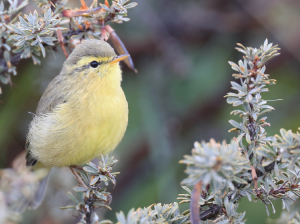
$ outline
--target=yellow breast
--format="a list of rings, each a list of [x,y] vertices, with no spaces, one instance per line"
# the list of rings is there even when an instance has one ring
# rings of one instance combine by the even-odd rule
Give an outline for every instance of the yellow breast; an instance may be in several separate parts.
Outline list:
[[[102,154],[106,154],[114,150],[121,140],[125,132],[128,121],[128,107],[126,99],[120,84],[120,77],[116,80],[116,76],[121,76],[121,72],[119,66],[112,66],[108,72],[100,77],[98,74],[83,74],[75,80],[71,79],[66,81],[66,85],[72,85],[72,93],[68,93],[70,96],[66,102],[59,105],[51,112],[46,114],[42,114],[35,117],[31,124],[29,135],[32,155],[45,166],[50,167],[55,166],[59,167],[82,164]]]

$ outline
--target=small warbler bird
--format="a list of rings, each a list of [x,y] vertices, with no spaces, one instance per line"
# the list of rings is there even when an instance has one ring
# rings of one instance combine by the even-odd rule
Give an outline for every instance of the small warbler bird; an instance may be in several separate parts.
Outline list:
[[[81,165],[103,154],[107,154],[115,149],[123,137],[128,123],[128,105],[123,91],[121,87],[122,76],[120,67],[118,62],[128,57],[129,55],[116,56],[112,47],[106,42],[99,40],[86,40],[77,46],[64,63],[60,74],[53,79],[48,86],[42,96],[38,104],[35,115],[29,126],[29,131],[27,137],[26,148],[27,152],[26,159],[26,165],[40,168],[44,168],[59,167],[69,167],[73,165]],[[40,187],[33,200],[26,205],[37,208],[43,199],[48,176],[40,183]]]

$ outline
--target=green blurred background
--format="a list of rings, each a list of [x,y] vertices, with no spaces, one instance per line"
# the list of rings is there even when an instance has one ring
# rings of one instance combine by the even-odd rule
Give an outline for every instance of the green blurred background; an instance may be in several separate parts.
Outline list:
[[[178,163],[184,154],[189,154],[195,141],[207,141],[211,138],[221,141],[225,138],[228,142],[235,134],[227,132],[231,127],[227,121],[235,117],[229,115],[233,107],[227,104],[224,95],[229,91],[232,71],[227,62],[232,61],[236,62],[243,56],[234,49],[239,42],[246,46],[259,47],[267,39],[282,48],[281,55],[267,63],[267,73],[279,83],[270,87],[270,92],[264,94],[263,99],[284,99],[270,104],[277,109],[267,116],[271,126],[266,129],[269,135],[278,134],[280,128],[296,130],[300,125],[300,40],[300,4],[299,0],[257,0],[247,1],[237,0],[233,1],[223,0],[187,0],[183,1],[165,0],[156,1],[136,0],[139,5],[129,11],[130,23],[112,25],[126,46],[139,72],[135,74],[123,64],[123,80],[122,85],[129,104],[129,124],[124,138],[113,154],[119,161],[114,170],[122,172],[117,177],[117,186],[111,191],[113,196],[112,211],[101,211],[104,217],[116,222],[115,213],[122,210],[126,213],[132,208],[148,206],[154,203],[171,203],[175,201],[178,194],[185,192],[180,186],[180,181],[185,177],[184,166]],[[18,68],[18,75],[12,79],[16,86],[1,86],[3,93],[0,109],[0,168],[9,167],[13,159],[24,150],[25,139],[32,116],[29,112],[34,112],[40,97],[50,80],[60,72],[65,56],[60,52],[53,57],[50,53],[40,66],[34,66],[30,60],[22,61]],[[68,169],[55,169],[48,189],[48,193],[42,206],[36,211],[27,211],[22,223],[37,223],[48,224],[75,223],[79,220],[67,211],[60,211],[58,207],[70,204],[66,192],[77,184]],[[239,212],[246,211],[247,224],[266,223],[267,216],[263,203],[250,202],[246,199],[240,202]],[[281,214],[281,201],[275,201],[277,214],[271,214],[271,218],[276,218]],[[25,13],[32,11],[37,7],[32,3],[25,9]],[[71,0],[70,5],[80,7],[80,0]],[[187,207],[181,206],[182,211]]]

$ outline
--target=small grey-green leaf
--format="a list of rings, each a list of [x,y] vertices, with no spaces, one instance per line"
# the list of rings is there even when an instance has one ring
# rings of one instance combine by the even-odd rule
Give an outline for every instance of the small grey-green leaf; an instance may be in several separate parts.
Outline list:
[[[103,175],[99,175],[100,179],[103,181],[108,181],[107,177]]]
[[[33,55],[32,54],[32,59],[34,64],[37,65],[37,64],[40,65],[41,63],[41,62],[38,58]]]
[[[38,41],[42,43],[43,42],[42,38],[38,35],[36,36],[38,40]]]
[[[249,133],[246,133],[246,140],[250,145],[251,143],[251,141]]]
[[[274,160],[266,160],[268,161],[263,161],[262,164],[263,167],[267,166],[274,162]]]
[[[26,28],[30,28],[30,24],[29,26],[28,23],[20,16],[19,15],[19,20],[22,26]]]
[[[218,224],[226,224],[230,222],[230,220],[229,219],[225,219],[225,220],[218,222]]]
[[[18,41],[18,42],[13,45],[15,46],[22,46],[26,41],[26,40],[23,36],[23,38]]]
[[[11,35],[10,37],[15,40],[19,40],[23,38],[23,35]]]
[[[231,67],[232,69],[239,72],[240,70],[239,71],[239,66],[236,64],[230,61],[227,62],[231,65]]]
[[[262,105],[261,108],[263,109],[267,108],[265,109],[275,110],[272,106],[266,105]]]
[[[257,154],[262,155],[260,156],[264,156],[271,159],[274,159],[274,157],[265,151],[263,150],[257,150]]]
[[[250,112],[251,110],[251,108],[248,102],[243,102],[243,107],[246,112]]]
[[[39,35],[43,35],[48,34],[54,31],[50,30],[46,30],[48,29],[44,30],[43,29],[40,33],[39,31]]]
[[[185,190],[190,194],[192,194],[192,191],[187,187],[183,185],[181,187]]]
[[[15,33],[22,35],[26,34],[18,28],[18,27],[13,24],[10,25],[12,26],[8,26],[6,27],[12,28]]]
[[[249,91],[249,94],[253,94],[259,91],[261,89],[257,87]]]
[[[247,184],[247,181],[244,180],[240,178],[235,176],[233,179],[233,181],[238,182],[236,183]]]
[[[237,83],[233,81],[231,81],[232,89],[239,90],[237,91],[242,91],[243,89],[243,87]]]
[[[105,220],[98,222],[98,224],[113,224],[113,222],[109,220]]]
[[[53,40],[52,42],[52,37],[40,37],[42,41],[43,42],[49,45],[54,45]]]
[[[84,166],[83,168],[86,172],[94,174],[97,174],[98,172],[99,171],[93,168],[88,166]]]
[[[10,60],[10,55],[9,51],[5,50],[3,55],[6,62],[9,62]]]
[[[233,106],[238,106],[243,104],[243,101],[239,100],[241,101],[235,101],[233,104]]]
[[[82,187],[76,186],[78,187],[74,187],[73,190],[77,192],[84,192],[88,190],[89,189],[84,188],[86,187]]]
[[[242,125],[239,123],[233,120],[229,120],[229,123],[233,126],[241,130],[243,129]]]
[[[243,102],[241,100],[235,97],[228,97],[227,99],[227,103],[230,104],[232,104],[236,102]]]
[[[238,142],[240,142],[242,138],[245,134],[246,133],[243,133],[239,135],[236,140]]]
[[[300,149],[293,149],[295,150],[290,150],[291,153],[295,154],[299,154],[300,153]]]
[[[30,40],[37,36],[36,34],[31,34],[33,35],[28,35],[24,38],[26,38],[26,40]]]
[[[88,165],[95,169],[96,170],[98,170],[98,168],[94,163],[90,162],[86,164]]]
[[[105,10],[108,12],[110,12],[112,10],[104,4],[101,4],[100,2],[100,6]]]
[[[33,46],[37,44],[38,43],[38,39],[35,39],[31,44],[31,46]]]
[[[248,94],[246,97],[246,101],[249,103],[252,99],[253,98],[251,94]]]
[[[107,196],[97,191],[95,191],[95,195],[100,199],[101,199],[105,201],[107,200]]]
[[[267,204],[265,204],[266,210],[266,212],[269,218],[269,212]]]
[[[38,41],[38,43],[42,52],[43,57],[45,58],[46,54],[45,49],[41,42]]]
[[[69,191],[67,194],[70,199],[76,203],[78,204],[81,202]]]
[[[245,191],[244,191],[249,201],[251,201],[252,200],[251,195],[246,189]]]
[[[135,2],[131,2],[131,3],[124,5],[124,9],[125,8],[127,9],[132,8],[138,5],[139,4]]]
[[[76,207],[71,205],[69,205],[67,206],[61,207],[59,208],[64,210],[65,209],[72,209],[76,210]]]
[[[90,185],[94,185],[99,179],[101,177],[98,176],[94,178],[93,178],[90,183]]]
[[[80,203],[84,203],[84,197],[85,193],[83,192],[76,192],[78,198],[80,202]]]

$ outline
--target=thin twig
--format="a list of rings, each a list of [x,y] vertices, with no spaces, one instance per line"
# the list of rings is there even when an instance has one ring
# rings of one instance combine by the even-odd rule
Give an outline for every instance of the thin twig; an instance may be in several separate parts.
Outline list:
[[[201,192],[202,186],[202,181],[199,181],[194,187],[194,189],[191,196],[190,211],[190,216],[191,224],[199,224],[200,219],[199,214],[200,213],[199,200]]]
[[[255,187],[255,191],[257,192],[258,188],[257,182],[258,178],[254,167],[252,165],[251,167],[251,171],[252,177]]]
[[[67,59],[69,55],[68,54],[64,45],[64,38],[62,34],[61,30],[57,30],[57,39],[63,51],[63,52],[66,57]]]
[[[221,216],[212,222],[214,223],[218,223],[220,219],[221,220],[225,215],[223,215]]]
[[[82,180],[78,174],[74,169],[75,168],[69,167],[72,172],[76,178],[78,183],[82,185],[84,188],[89,189],[86,185]]]

